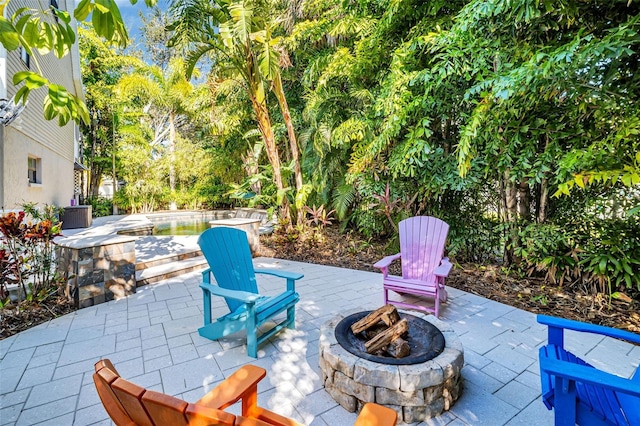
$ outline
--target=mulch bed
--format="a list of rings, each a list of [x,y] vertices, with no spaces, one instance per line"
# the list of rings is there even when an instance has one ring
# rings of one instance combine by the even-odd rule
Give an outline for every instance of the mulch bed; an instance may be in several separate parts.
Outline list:
[[[49,299],[43,303],[28,305],[24,305],[19,308],[15,306],[7,306],[0,310],[0,340],[23,331],[50,320],[74,311],[75,309],[72,303],[65,297],[59,296]]]
[[[488,266],[465,264],[457,264],[445,283],[449,286],[534,313],[541,313],[624,329],[640,334],[640,298],[636,292],[628,301],[609,298],[601,294],[594,295],[586,292],[547,283],[542,278],[528,277],[515,277],[506,273],[498,266]],[[302,235],[296,238],[275,234],[261,237],[262,251],[261,255],[265,256],[367,271],[379,271],[371,265],[386,255],[386,241],[367,240],[355,233],[340,233],[336,226],[330,226],[315,233]],[[6,307],[0,310],[0,340],[75,310],[66,297],[60,296],[39,304],[21,307]],[[398,262],[395,261],[393,273],[398,273]]]
[[[545,282],[543,278],[529,277],[515,277],[505,273],[500,266],[492,265],[488,266],[457,263],[445,283],[449,286],[515,307],[532,312],[578,320],[627,330],[640,333],[640,298],[637,292],[627,301],[609,298],[601,294],[596,295],[567,287],[562,287]],[[313,237],[303,236],[295,240],[276,234],[260,237],[263,250],[262,255],[311,263],[329,265],[353,269],[380,272],[372,265],[386,255],[386,241],[367,240],[354,233],[340,233],[337,227],[332,226],[324,229]],[[399,263],[394,261],[392,273],[399,274]]]

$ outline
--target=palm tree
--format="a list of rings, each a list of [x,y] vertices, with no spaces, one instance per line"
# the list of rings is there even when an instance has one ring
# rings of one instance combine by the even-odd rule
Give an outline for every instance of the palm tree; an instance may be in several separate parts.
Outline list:
[[[287,127],[290,151],[294,165],[294,172],[297,192],[301,192],[303,185],[298,146],[288,107],[282,86],[278,62],[278,54],[274,47],[270,23],[264,16],[268,16],[266,9],[262,12],[258,4],[244,0],[213,3],[202,0],[178,0],[173,3],[171,10],[173,21],[169,28],[174,34],[172,46],[191,46],[188,58],[188,73],[192,70],[196,63],[204,56],[210,54],[213,61],[213,66],[219,68],[216,75],[224,75],[228,78],[238,80],[243,84],[251,103],[258,129],[264,142],[265,151],[272,168],[273,178],[280,202],[281,219],[291,225],[290,205],[286,193],[288,189],[283,179],[280,152],[274,133],[268,106],[268,90],[274,91]]]
[[[202,93],[187,80],[184,73],[185,63],[181,58],[173,58],[164,72],[159,66],[146,66],[143,72],[133,73],[123,78],[119,84],[120,92],[145,104],[143,109],[150,122],[154,135],[151,145],[162,145],[166,147],[168,155],[169,173],[169,186],[172,196],[169,208],[173,210],[177,208],[175,199],[176,183],[175,152],[178,135],[178,128],[186,124],[186,117],[195,113],[190,106],[200,103],[195,101]]]

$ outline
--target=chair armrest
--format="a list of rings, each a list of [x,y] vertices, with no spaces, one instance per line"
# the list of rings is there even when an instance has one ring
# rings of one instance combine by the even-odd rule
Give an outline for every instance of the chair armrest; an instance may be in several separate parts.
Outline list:
[[[571,320],[543,315],[538,315],[537,318],[538,323],[546,325],[550,328],[550,334],[551,332],[551,328],[560,329],[567,329],[582,332],[594,333],[628,341],[633,343],[640,344],[640,335],[623,330],[597,325]],[[549,343],[554,343],[556,342],[549,341]]]
[[[296,280],[300,279],[304,277],[304,275],[300,273],[284,271],[279,270],[267,269],[254,269],[255,273],[266,274],[275,276],[283,278]]]
[[[201,272],[202,276],[203,282],[208,283],[210,283],[210,275],[212,271],[209,267]]]
[[[373,403],[366,403],[362,409],[354,425],[355,426],[395,426],[397,421],[397,412],[389,408]]]
[[[240,301],[244,303],[255,303],[259,298],[260,300],[260,295],[254,293],[236,290],[225,289],[218,286],[206,283],[201,283],[199,287],[210,292],[210,293],[220,297],[229,298]]]
[[[261,421],[260,425],[264,424],[271,426],[303,426],[303,425],[291,419],[278,414],[274,412],[261,407],[256,407],[255,411],[252,413],[251,418]],[[253,423],[250,424],[253,426]]]
[[[238,424],[256,425],[295,426],[302,426],[294,421],[257,405],[257,388],[258,384],[266,375],[266,371],[262,368],[252,365],[245,365],[239,369],[194,404],[201,406],[221,410],[242,400],[242,415],[238,417]]]
[[[373,266],[379,269],[388,268],[389,265],[395,260],[400,258],[401,257],[401,253],[397,253],[397,254],[384,257],[384,258],[374,264]]]
[[[554,359],[548,358],[541,353],[540,360],[540,370],[554,376],[565,378],[574,381],[610,389],[614,391],[640,397],[640,383],[611,374],[591,367]]]
[[[194,404],[221,410],[237,402],[241,399],[253,400],[255,402],[257,399],[257,385],[266,375],[266,371],[262,368],[252,365],[245,365],[236,371]]]
[[[436,268],[435,268],[433,272],[435,276],[442,277],[447,277],[453,265],[449,262],[449,259],[445,257],[444,259],[443,257],[441,264]]]

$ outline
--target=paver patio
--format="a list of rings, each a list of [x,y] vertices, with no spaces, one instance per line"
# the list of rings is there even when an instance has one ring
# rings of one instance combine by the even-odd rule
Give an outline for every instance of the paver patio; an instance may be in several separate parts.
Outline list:
[[[318,338],[320,325],[337,313],[378,308],[383,302],[380,274],[269,258],[257,258],[256,267],[273,267],[305,273],[297,286],[301,299],[297,306],[297,330],[284,330],[260,348],[258,360],[247,357],[243,335],[212,342],[199,336],[196,329],[202,324],[202,296],[199,288],[200,274],[190,273],[138,289],[136,294],[125,299],[86,308],[0,341],[0,425],[106,425],[111,423],[99,400],[91,378],[94,363],[102,357],[110,358],[124,377],[142,386],[194,402],[240,365],[252,363],[268,369],[267,377],[259,385],[259,404],[306,424],[337,426],[352,424],[357,416],[342,409],[322,388],[318,363]],[[449,412],[421,424],[436,425],[546,425],[554,421],[540,400],[537,348],[546,341],[546,329],[536,323],[534,314],[448,287],[450,299],[441,309],[441,319],[452,325],[461,340],[465,350],[464,389],[461,397]],[[566,345],[597,367],[629,377],[640,361],[640,347],[598,336],[582,336],[569,332]],[[259,286],[267,294],[280,290],[285,283],[273,277],[259,276]],[[220,299],[216,305],[220,315],[227,311]]]

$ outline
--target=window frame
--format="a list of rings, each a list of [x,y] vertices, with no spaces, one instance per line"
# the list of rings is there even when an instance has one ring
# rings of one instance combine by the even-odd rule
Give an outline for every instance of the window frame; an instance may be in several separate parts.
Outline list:
[[[24,47],[20,46],[20,57],[23,63],[26,67],[28,69],[30,69],[30,56],[29,54]]]
[[[42,180],[41,175],[41,158],[34,156],[29,155],[27,163],[27,175],[29,185],[40,185]]]

